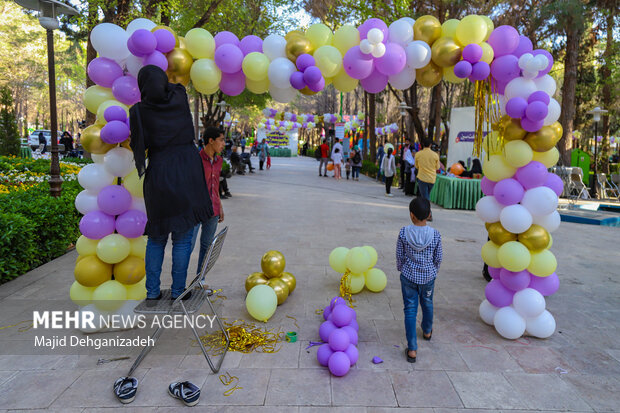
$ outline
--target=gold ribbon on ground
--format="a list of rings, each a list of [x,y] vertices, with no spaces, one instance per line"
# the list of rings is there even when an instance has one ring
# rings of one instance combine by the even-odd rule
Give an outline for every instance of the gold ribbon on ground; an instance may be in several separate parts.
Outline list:
[[[340,292],[340,296],[346,300],[351,308],[355,308],[353,304],[355,301],[352,297],[350,277],[351,273],[348,269],[343,275],[340,282],[340,286],[339,290]]]
[[[265,353],[274,353],[279,351],[278,342],[284,341],[283,332],[263,329],[255,325],[244,320],[237,320],[232,323],[224,322],[225,329],[229,337],[230,341],[228,351],[236,351],[244,353],[258,352]],[[226,344],[226,339],[221,330],[213,333],[200,336],[201,342],[212,356],[222,355]],[[197,341],[193,340],[192,345],[197,346]]]

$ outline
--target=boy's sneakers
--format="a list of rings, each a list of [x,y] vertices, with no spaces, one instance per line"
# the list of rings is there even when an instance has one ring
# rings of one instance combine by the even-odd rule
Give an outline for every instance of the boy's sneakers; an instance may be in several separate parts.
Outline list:
[[[200,395],[200,389],[195,385],[187,381],[183,382],[175,382],[170,384],[168,390],[170,395],[175,398],[182,400],[186,406],[193,406],[198,404]]]
[[[389,193],[384,194],[388,197],[393,197],[393,194]]]
[[[131,403],[135,398],[137,390],[138,384],[138,380],[133,377],[121,377],[115,381],[113,388],[116,396],[120,402],[124,404]]]
[[[190,291],[180,300],[184,301],[189,300],[191,298],[192,292]],[[179,297],[172,297],[171,295],[170,300],[173,301],[175,300]]]

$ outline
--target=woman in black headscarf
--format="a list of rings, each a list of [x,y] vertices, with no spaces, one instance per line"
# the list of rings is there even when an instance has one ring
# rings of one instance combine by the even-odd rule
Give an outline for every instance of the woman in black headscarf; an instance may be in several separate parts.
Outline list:
[[[136,167],[140,176],[144,175],[144,196],[148,220],[145,231],[148,238],[145,260],[146,274],[147,304],[155,305],[157,300],[161,298],[160,285],[161,268],[168,236],[172,234],[173,249],[172,254],[172,280],[171,296],[174,300],[183,292],[192,248],[192,236],[195,228],[199,223],[206,222],[213,214],[212,206],[206,186],[201,159],[194,143],[194,130],[186,91],[182,85],[168,83],[167,75],[158,67],[149,65],[142,68],[137,76],[142,101],[130,108],[131,141]]]

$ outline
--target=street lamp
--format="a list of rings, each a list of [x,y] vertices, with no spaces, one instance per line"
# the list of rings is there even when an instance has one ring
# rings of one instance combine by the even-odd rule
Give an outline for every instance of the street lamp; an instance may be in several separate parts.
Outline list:
[[[398,136],[398,142],[400,157],[401,168],[400,169],[400,187],[405,188],[404,181],[405,172],[404,163],[404,138],[401,145],[401,137],[403,137],[404,130],[404,120],[408,109],[413,109],[409,106],[407,106],[406,102],[402,101],[397,108],[400,110],[401,120],[401,132]]]
[[[60,197],[62,189],[62,180],[60,176],[60,171],[58,151],[56,92],[56,82],[54,58],[53,30],[58,29],[60,25],[56,17],[60,14],[71,15],[76,15],[80,13],[77,10],[56,0],[15,0],[17,4],[25,8],[37,11],[40,24],[47,32],[47,43],[48,63],[50,106],[51,144],[51,155],[50,178],[49,182],[50,188],[50,194],[55,197]]]
[[[597,106],[592,110],[586,113],[593,116],[594,126],[594,143],[595,147],[594,160],[594,178],[592,182],[591,188],[591,192],[594,197],[598,197],[597,187],[598,177],[597,173],[598,171],[597,167],[598,151],[598,146],[597,142],[598,136],[598,131],[597,127],[602,115],[608,112],[607,110],[604,110]]]

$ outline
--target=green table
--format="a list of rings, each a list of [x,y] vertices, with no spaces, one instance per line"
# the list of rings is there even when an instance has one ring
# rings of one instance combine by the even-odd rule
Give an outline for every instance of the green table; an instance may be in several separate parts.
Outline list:
[[[32,151],[30,147],[21,147],[20,156],[22,158],[32,158]]]
[[[436,182],[430,194],[430,201],[447,209],[459,209],[474,210],[478,200],[484,196],[480,187],[481,179],[465,179],[449,177],[441,175],[437,175]]]

